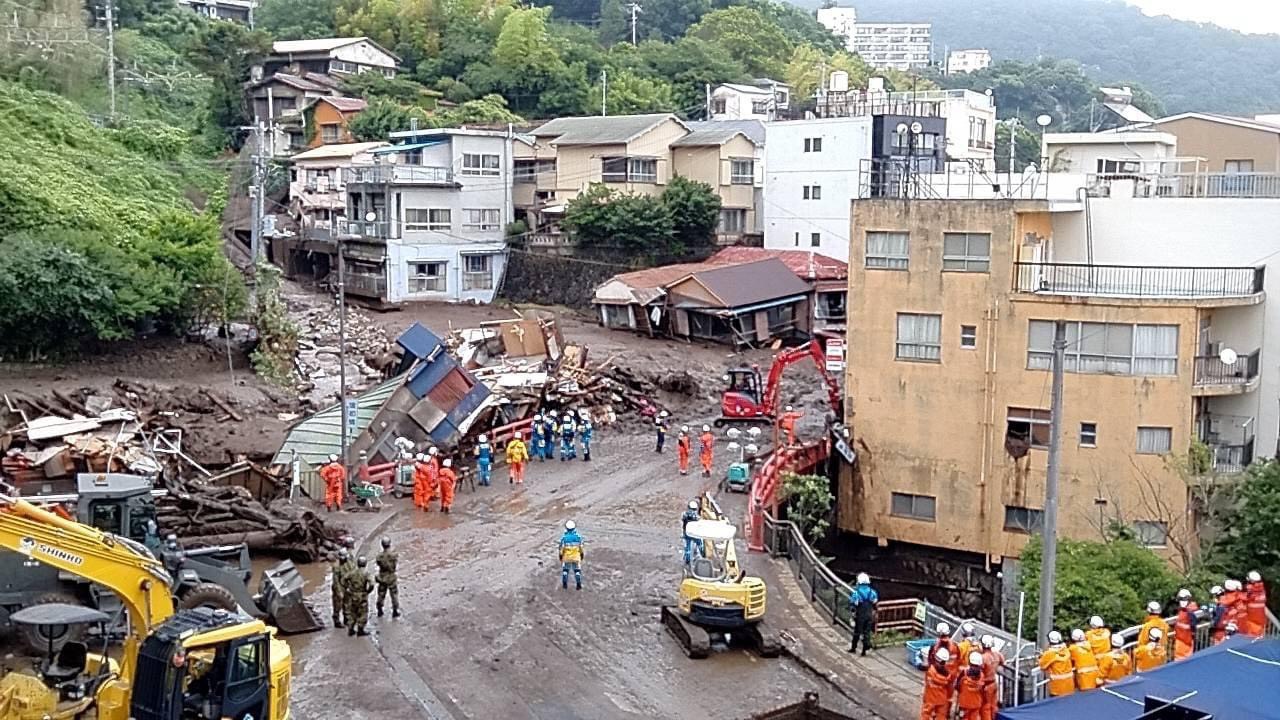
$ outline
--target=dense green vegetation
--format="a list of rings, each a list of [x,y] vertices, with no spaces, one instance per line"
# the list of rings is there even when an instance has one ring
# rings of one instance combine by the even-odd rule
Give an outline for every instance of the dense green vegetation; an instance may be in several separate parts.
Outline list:
[[[1140,85],[1160,96],[1168,112],[1206,111],[1246,115],[1274,110],[1280,99],[1280,35],[1248,35],[1214,26],[1145,16],[1138,9],[1117,0],[858,0],[854,3],[840,1],[841,5],[854,4],[861,20],[927,21],[933,23],[935,55],[940,59],[945,48],[990,48],[994,58],[1032,61],[1045,55],[1078,61],[1096,82]],[[818,1],[805,0],[797,4],[816,8]]]
[[[692,250],[709,246],[721,206],[721,200],[708,184],[677,176],[670,179],[662,194],[657,196],[619,192],[601,184],[593,184],[589,189],[566,204],[565,227],[573,233],[578,246],[590,249],[621,249],[640,257],[679,257]]]

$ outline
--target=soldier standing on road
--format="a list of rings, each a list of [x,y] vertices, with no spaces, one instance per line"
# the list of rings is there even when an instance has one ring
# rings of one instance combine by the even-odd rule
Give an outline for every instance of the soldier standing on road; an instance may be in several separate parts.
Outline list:
[[[342,617],[344,606],[344,597],[343,592],[345,580],[344,575],[349,559],[349,554],[345,548],[339,550],[337,554],[332,556],[331,571],[331,594],[332,616],[334,627],[339,629],[343,627]]]
[[[356,635],[364,636],[368,634],[366,628],[368,617],[368,602],[370,594],[374,591],[374,583],[367,573],[367,558],[360,556],[357,561],[355,571],[347,574],[344,589],[346,622],[349,636]]]
[[[385,596],[389,593],[391,597],[393,618],[397,618],[401,615],[398,597],[398,580],[397,575],[398,557],[391,549],[391,542],[390,538],[385,537],[381,539],[382,551],[374,560],[377,567],[377,593],[376,608],[378,617],[383,617]]]

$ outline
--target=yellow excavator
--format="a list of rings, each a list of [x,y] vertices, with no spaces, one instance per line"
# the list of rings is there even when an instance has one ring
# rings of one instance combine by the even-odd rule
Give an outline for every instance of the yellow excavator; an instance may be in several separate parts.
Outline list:
[[[686,522],[683,533],[694,542],[689,561],[685,565],[676,605],[661,607],[662,621],[691,658],[700,659],[710,655],[713,641],[722,641],[724,645],[747,644],[763,657],[775,657],[782,651],[778,636],[765,625],[767,586],[762,578],[748,576],[738,562],[735,545],[736,526],[730,522],[710,495],[704,493],[696,500],[698,519]]]
[[[288,720],[292,657],[289,646],[264,622],[236,613],[204,607],[175,612],[170,578],[163,565],[142,544],[64,518],[22,500],[0,495],[0,547],[98,584],[118,596],[128,623],[118,660],[105,651],[92,654],[82,642],[67,642],[34,673],[13,671],[0,678],[0,720],[219,720],[223,719]]]

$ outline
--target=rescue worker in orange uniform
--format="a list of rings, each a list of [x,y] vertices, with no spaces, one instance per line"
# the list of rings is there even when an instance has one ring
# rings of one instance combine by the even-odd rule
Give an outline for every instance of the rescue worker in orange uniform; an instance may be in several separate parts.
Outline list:
[[[1225,636],[1225,629],[1233,613],[1234,597],[1229,597],[1223,587],[1215,585],[1209,590],[1215,604],[1210,608],[1211,640],[1214,645],[1221,643]]]
[[[1074,629],[1071,636],[1072,642],[1069,649],[1075,670],[1076,688],[1081,691],[1088,691],[1098,688],[1098,667],[1093,651],[1083,631],[1079,629]]]
[[[1134,655],[1134,665],[1137,672],[1144,672],[1164,665],[1167,660],[1167,653],[1165,649],[1165,639],[1163,634],[1154,628],[1150,633],[1148,643],[1135,648]]]
[[[1110,640],[1111,648],[1108,652],[1098,657],[1099,679],[1100,684],[1111,684],[1119,681],[1131,674],[1131,659],[1128,654],[1123,648],[1124,636],[1118,633],[1112,635]],[[1159,632],[1162,638],[1163,632]]]
[[[446,458],[443,462],[439,474],[438,478],[441,502],[441,511],[446,514],[450,513],[450,509],[453,502],[455,489],[457,481],[457,475],[453,469],[451,460]]]
[[[429,511],[429,505],[432,493],[426,454],[420,453],[416,455],[413,471],[414,484],[413,489],[413,499],[415,508],[425,511]]]
[[[934,644],[930,648],[928,652],[928,665],[932,665],[937,655],[940,650],[946,650],[951,663],[953,671],[958,666],[959,654],[959,650],[956,644],[951,638],[951,630],[949,624],[941,621],[936,627],[937,638]]]
[[[785,410],[779,421],[780,427],[785,433],[787,446],[794,444],[795,438],[795,425],[797,421],[803,414],[794,410],[792,406],[788,405]]]
[[[1073,669],[1072,654],[1064,644],[1061,634],[1057,631],[1051,631],[1047,637],[1049,645],[1042,653],[1039,659],[1039,667],[1048,679],[1048,694],[1054,697],[1074,694],[1075,686]]]
[[[1255,571],[1248,572],[1245,592],[1247,603],[1247,609],[1245,617],[1244,632],[1254,636],[1261,636],[1266,627],[1266,589],[1259,572]]]
[[[714,438],[710,431],[710,427],[704,424],[702,427],[702,432],[700,436],[700,461],[703,471],[703,477],[711,477],[711,471],[713,459]]]
[[[689,466],[691,447],[691,439],[689,435],[689,429],[687,425],[684,425],[680,428],[677,440],[677,453],[679,472],[682,475],[687,475]]]
[[[521,431],[516,431],[506,447],[505,456],[508,467],[509,484],[523,484],[525,467],[529,459],[528,448],[523,440]]]
[[[959,711],[959,720],[981,720],[985,694],[986,676],[983,670],[983,657],[980,652],[974,651],[967,656],[968,664],[958,681],[958,688],[957,707]]]
[[[1138,644],[1143,644],[1147,642],[1149,631],[1154,628],[1158,628],[1166,638],[1169,636],[1169,625],[1163,618],[1161,613],[1162,607],[1158,602],[1152,601],[1147,604],[1148,615],[1144,622],[1140,628],[1138,636]]]
[[[983,635],[980,639],[982,649],[981,654],[983,661],[982,670],[984,678],[983,697],[983,704],[981,712],[981,720],[994,720],[999,703],[998,692],[998,673],[1005,661],[1003,654],[994,648],[995,642],[993,637],[989,635]]]
[[[1177,595],[1179,609],[1175,621],[1174,660],[1180,660],[1190,656],[1194,650],[1195,632],[1198,621],[1199,606],[1194,600],[1189,590],[1181,588]],[[1139,646],[1146,644],[1140,637]]]
[[[1090,629],[1085,634],[1091,649],[1096,659],[1101,657],[1109,652],[1111,648],[1111,633],[1100,616],[1095,615],[1090,618]]]
[[[347,474],[345,469],[340,462],[337,454],[330,454],[329,462],[320,469],[319,473],[325,484],[325,505],[327,511],[341,510],[346,482]]]
[[[1232,579],[1225,582],[1227,589],[1233,596],[1228,620],[1228,624],[1234,624],[1238,630],[1245,628],[1247,624],[1248,612],[1248,597],[1244,586],[1240,581]]]
[[[946,646],[931,651],[931,657],[926,671],[921,716],[921,720],[950,720],[952,703],[957,681],[957,677],[951,653]]]

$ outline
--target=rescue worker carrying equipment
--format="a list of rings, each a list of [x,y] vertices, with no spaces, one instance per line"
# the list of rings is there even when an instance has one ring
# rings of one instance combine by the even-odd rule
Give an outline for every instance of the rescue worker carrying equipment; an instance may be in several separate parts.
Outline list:
[[[579,429],[583,451],[583,461],[590,461],[591,457],[590,450],[591,444],[593,437],[593,425],[585,409],[580,409],[578,413],[579,415]]]
[[[1161,614],[1161,606],[1158,602],[1152,601],[1147,604],[1147,617],[1139,630],[1138,639],[1138,644],[1144,644],[1148,639],[1147,635],[1151,629],[1156,628],[1160,629],[1165,637],[1168,637],[1169,628],[1168,624],[1163,618]]]
[[[1072,659],[1072,654],[1064,644],[1061,634],[1057,631],[1051,631],[1047,637],[1049,645],[1042,653],[1039,659],[1039,667],[1048,679],[1048,694],[1054,697],[1074,694],[1075,686]]]
[[[451,459],[444,459],[442,467],[439,472],[439,486],[441,501],[441,511],[446,514],[450,513],[450,509],[453,502],[457,480],[457,476],[452,467]]]
[[[485,434],[481,434],[478,438],[478,442],[473,451],[477,459],[477,467],[479,478],[479,485],[484,486],[490,486],[493,457],[493,448]]]
[[[561,458],[562,462],[576,458],[575,434],[577,429],[573,416],[570,412],[564,412],[561,424]]]
[[[1144,672],[1163,665],[1167,660],[1167,654],[1165,648],[1165,635],[1157,629],[1153,629],[1149,634],[1148,642],[1135,648],[1134,653],[1134,665],[1137,672]]]
[[[714,436],[711,434],[709,425],[702,425],[702,433],[700,436],[700,461],[703,471],[703,477],[711,477],[714,447]]]
[[[1131,674],[1131,659],[1128,653],[1123,649],[1124,639],[1122,634],[1116,633],[1111,636],[1111,649],[1106,653],[1098,657],[1099,679],[1100,684],[1111,684],[1123,679]]]
[[[974,651],[967,656],[968,665],[964,672],[959,679],[957,705],[960,720],[980,720],[984,701],[986,679],[983,670],[983,657],[980,652]]]
[[[998,706],[998,673],[1005,661],[1004,655],[995,649],[995,639],[989,635],[983,635],[980,639],[982,649],[984,685],[983,690],[983,705],[981,711],[981,720],[994,720]]]
[[[935,643],[931,646],[928,652],[928,664],[932,665],[939,651],[946,649],[948,658],[959,659],[957,644],[951,638],[951,630],[949,625],[944,622],[940,622],[935,629],[937,636]]]
[[[1070,653],[1075,670],[1076,688],[1081,691],[1088,691],[1098,688],[1098,667],[1093,651],[1083,631],[1075,628],[1072,632],[1072,643],[1070,647]]]
[[[335,509],[341,510],[347,475],[345,468],[340,464],[337,454],[330,454],[329,462],[320,469],[319,474],[325,484],[325,501],[326,511],[331,512]]]
[[[655,419],[654,425],[656,436],[655,452],[662,453],[668,428],[668,411],[662,410]]]
[[[878,602],[878,593],[871,587],[869,577],[866,573],[858,573],[856,577],[856,585],[852,590],[848,600],[854,623],[853,631],[849,653],[856,652],[860,639],[862,643],[861,655],[865,657],[872,644],[872,634],[875,622],[875,615]]]
[[[1111,647],[1111,633],[1100,616],[1095,615],[1090,618],[1090,629],[1085,634],[1095,658],[1098,658],[1108,653]]]
[[[950,720],[952,702],[957,679],[951,651],[946,646],[932,650],[926,673],[921,714],[921,720]]]
[[[582,590],[581,562],[584,556],[582,539],[577,532],[575,522],[570,520],[565,522],[565,530],[559,542],[559,558],[562,564],[562,589],[568,589],[568,578],[571,570],[574,576],[577,590]]]
[[[506,447],[506,461],[508,466],[509,484],[523,484],[525,467],[529,457],[527,448],[522,438],[521,432],[516,431]]]
[[[1266,589],[1259,572],[1255,570],[1248,573],[1245,591],[1247,606],[1244,627],[1244,632],[1254,636],[1261,636],[1264,632],[1267,620],[1266,615]]]
[[[679,471],[680,475],[687,475],[689,465],[691,446],[691,439],[689,435],[689,427],[686,425],[682,425],[679,431],[677,441],[677,455]]]
[[[387,594],[390,594],[392,606],[392,617],[397,619],[400,615],[400,608],[398,598],[398,578],[397,574],[398,560],[396,553],[391,550],[391,538],[384,537],[381,541],[382,550],[375,559],[377,570],[376,580],[377,586],[376,608],[378,617],[384,617],[384,602]]]
[[[1198,621],[1199,606],[1194,600],[1189,590],[1181,588],[1177,595],[1179,608],[1175,620],[1174,659],[1180,660],[1190,656],[1194,650],[1195,632]],[[1140,640],[1139,647],[1147,643]],[[1161,637],[1165,637],[1165,632],[1161,632]]]

